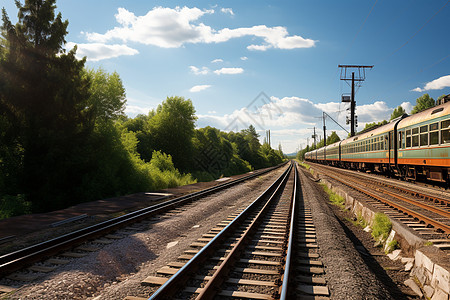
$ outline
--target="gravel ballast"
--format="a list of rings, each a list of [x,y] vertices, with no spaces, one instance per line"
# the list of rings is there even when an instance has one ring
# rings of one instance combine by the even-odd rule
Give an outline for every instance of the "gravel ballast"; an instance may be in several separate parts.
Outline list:
[[[355,247],[351,240],[347,237],[346,233],[327,202],[327,197],[322,188],[305,175],[302,168],[300,168],[301,194],[304,200],[309,203],[311,208],[314,222],[317,232],[317,240],[322,261],[326,267],[326,272],[325,276],[331,295],[331,299],[395,299],[389,292],[384,285],[368,267]]]
[[[235,212],[242,206],[247,205],[266,189],[287,167],[283,167],[266,175],[260,176],[245,183],[209,196],[183,208],[184,211],[149,222],[144,222],[139,226],[147,229],[128,234],[124,233],[126,237],[104,246],[98,251],[89,253],[86,257],[71,260],[69,264],[62,266],[32,282],[23,284],[19,289],[9,295],[5,299],[122,299],[128,296],[148,297],[157,287],[143,287],[140,282],[148,276],[155,275],[158,269],[173,261],[187,249],[189,245],[229,215]],[[19,283],[2,278],[0,285],[16,285]]]

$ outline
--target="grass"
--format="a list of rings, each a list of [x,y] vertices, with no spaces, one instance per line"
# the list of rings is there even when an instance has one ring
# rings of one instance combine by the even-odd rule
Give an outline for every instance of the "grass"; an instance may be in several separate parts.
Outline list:
[[[330,202],[335,205],[343,209],[345,208],[345,198],[342,198],[344,197],[338,195],[329,189],[325,184],[321,184],[322,187],[327,194],[328,194]]]
[[[374,219],[374,221],[372,227],[372,235],[375,240],[379,240],[384,242],[387,238],[392,228],[392,224],[390,220],[385,214],[381,213],[376,213]]]
[[[351,223],[355,226],[358,226],[364,229],[365,228],[366,228],[368,224],[366,220],[364,219],[360,213],[359,212],[356,219],[354,218],[345,217],[346,220]]]
[[[299,165],[303,167],[308,170],[310,169],[310,165],[307,164],[303,162],[299,162],[298,160]]]
[[[368,223],[363,217],[361,213],[358,213],[357,216],[357,220],[355,221],[356,225],[361,226],[359,227],[366,228],[368,224]]]
[[[396,240],[392,240],[387,246],[385,252],[386,254],[390,253],[396,249],[400,248],[399,247],[398,241]]]

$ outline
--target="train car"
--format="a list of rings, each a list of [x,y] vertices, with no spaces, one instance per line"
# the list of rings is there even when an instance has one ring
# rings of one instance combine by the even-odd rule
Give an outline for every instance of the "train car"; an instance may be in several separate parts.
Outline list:
[[[386,172],[393,170],[389,167],[395,163],[394,158],[394,132],[400,120],[400,118],[393,120],[389,123],[367,132],[355,136],[345,140],[341,144],[341,149],[342,153],[340,163],[342,167],[367,171]]]
[[[323,147],[321,148],[316,150],[317,153],[316,160],[321,163],[325,163],[325,158],[326,160],[325,153],[325,147]]]
[[[449,156],[450,152],[450,101],[443,104],[410,116],[400,121],[397,134],[398,146],[398,152],[396,164],[401,173],[407,178],[415,179],[422,177],[435,181],[444,182],[450,182],[450,160]]]
[[[387,173],[409,179],[425,178],[429,180],[450,183],[450,101],[410,116],[405,115],[393,120],[389,123],[372,130],[305,154],[305,159],[333,165],[346,168]]]
[[[340,156],[341,154],[339,148],[340,150],[340,147],[341,141],[325,146],[325,160],[327,164],[331,165],[336,166],[339,164],[340,160]]]

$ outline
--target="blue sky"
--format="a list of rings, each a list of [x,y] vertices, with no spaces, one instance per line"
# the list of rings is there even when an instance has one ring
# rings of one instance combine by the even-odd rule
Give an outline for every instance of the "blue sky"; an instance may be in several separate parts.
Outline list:
[[[360,1],[166,1],[58,0],[57,5],[64,19],[69,19],[67,43],[69,49],[78,44],[78,55],[87,57],[87,66],[93,68],[101,67],[109,72],[117,71],[123,80],[127,95],[127,114],[131,117],[154,108],[168,96],[182,96],[192,100],[196,109],[198,127],[213,126],[223,130],[239,130],[253,123],[263,139],[266,130],[271,130],[272,148],[281,144],[284,152],[289,153],[305,146],[308,137],[311,145],[312,128],[317,126],[318,134],[322,136],[322,111],[326,112],[344,126],[348,105],[340,103],[341,94],[350,92],[349,86],[339,79],[339,64],[353,64],[374,65],[373,69],[367,72],[366,80],[356,94],[359,129],[363,128],[365,123],[388,119],[393,109],[401,105],[409,112],[418,97],[428,92],[433,98],[450,93],[450,45],[448,21],[450,14],[450,5],[447,0],[419,1]],[[17,10],[12,0],[2,0],[0,6],[5,7],[12,21],[16,21]],[[327,118],[327,131],[336,130],[341,137],[347,136],[344,131]]]

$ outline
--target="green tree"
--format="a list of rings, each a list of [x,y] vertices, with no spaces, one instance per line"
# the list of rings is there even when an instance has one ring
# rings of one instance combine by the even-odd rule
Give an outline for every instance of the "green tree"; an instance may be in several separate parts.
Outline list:
[[[435,106],[435,100],[427,94],[425,94],[420,97],[416,99],[416,104],[413,108],[411,112],[411,114],[414,114],[423,111],[427,109]]]
[[[84,78],[90,82],[90,89],[89,87],[90,95],[88,104],[91,109],[91,117],[96,119],[107,120],[114,120],[121,116],[124,116],[125,105],[126,103],[125,89],[118,73],[116,72],[110,74],[101,68],[97,69],[99,70],[89,69],[85,70]]]
[[[406,114],[406,112],[403,108],[402,106],[397,106],[399,107],[395,108],[390,117],[390,120],[392,120],[398,117],[400,117],[405,114]]]
[[[327,137],[327,145],[330,145],[336,142],[340,141],[340,138],[335,131],[332,131],[331,135]]]
[[[190,99],[185,100],[184,97],[169,97],[161,104],[158,107],[149,121],[149,127],[148,131],[152,141],[154,150],[160,150],[167,154],[171,155],[175,166],[182,171],[187,171],[191,166],[192,153],[193,149],[192,139],[194,135],[195,123],[197,118],[195,115],[195,109]]]
[[[366,122],[365,127],[363,131],[367,131],[375,128],[380,126],[388,124],[389,123],[385,120],[378,122],[367,123]]]
[[[79,184],[84,171],[83,142],[93,127],[89,117],[92,112],[88,104],[89,94],[89,81],[82,77],[85,60],[78,61],[75,57],[76,48],[66,53],[63,48],[67,31],[68,21],[62,21],[61,13],[55,16],[56,0],[26,0],[24,5],[17,1],[16,5],[19,11],[17,24],[13,25],[3,8],[2,13],[2,52],[0,64],[0,105],[9,125],[8,129],[14,128],[14,143],[22,149],[22,158],[17,166],[21,184],[20,192],[24,192],[33,203],[34,211],[53,206],[63,199],[70,199],[71,187]]]

